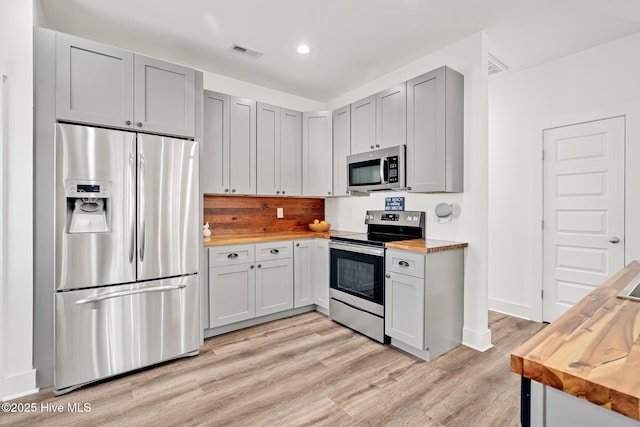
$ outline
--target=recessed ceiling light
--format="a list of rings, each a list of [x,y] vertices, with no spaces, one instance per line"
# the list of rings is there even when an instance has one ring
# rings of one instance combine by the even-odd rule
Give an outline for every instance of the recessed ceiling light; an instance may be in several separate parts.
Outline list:
[[[311,51],[310,47],[304,44],[302,44],[297,47],[297,52],[301,54],[307,54]]]

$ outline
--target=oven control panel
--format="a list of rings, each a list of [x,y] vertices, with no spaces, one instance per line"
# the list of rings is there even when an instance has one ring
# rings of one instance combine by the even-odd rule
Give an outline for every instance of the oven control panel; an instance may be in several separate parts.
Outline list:
[[[412,211],[392,212],[375,210],[377,211],[367,211],[365,217],[365,224],[376,225],[384,225],[407,226],[419,227],[424,225],[425,217],[425,212],[421,211]]]

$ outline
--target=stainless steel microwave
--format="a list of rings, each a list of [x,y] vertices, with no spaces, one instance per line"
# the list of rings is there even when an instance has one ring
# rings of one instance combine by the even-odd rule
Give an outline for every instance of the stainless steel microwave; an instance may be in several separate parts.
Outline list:
[[[347,156],[348,191],[358,191],[356,192],[387,190],[405,189],[405,145],[391,147]]]

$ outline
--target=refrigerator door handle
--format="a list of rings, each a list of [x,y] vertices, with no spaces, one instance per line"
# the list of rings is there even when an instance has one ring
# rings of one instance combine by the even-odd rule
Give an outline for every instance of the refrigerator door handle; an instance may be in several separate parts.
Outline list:
[[[144,155],[140,152],[139,159],[139,207],[140,229],[139,256],[140,262],[144,262],[145,246],[145,177],[145,166]]]
[[[138,294],[156,292],[163,292],[182,289],[187,287],[186,283],[178,285],[158,286],[132,290],[124,291],[113,292],[90,298],[82,299],[75,301],[75,304],[81,305],[99,302],[108,299],[121,297],[133,295]]]
[[[134,155],[131,151],[129,154],[129,174],[130,186],[131,190],[128,202],[129,202],[129,223],[130,229],[129,260],[130,264],[134,262],[135,246],[135,177],[135,160]]]

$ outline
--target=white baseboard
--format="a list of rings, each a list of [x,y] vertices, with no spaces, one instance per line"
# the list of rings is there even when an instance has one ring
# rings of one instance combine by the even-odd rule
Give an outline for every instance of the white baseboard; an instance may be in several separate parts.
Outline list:
[[[489,350],[493,346],[491,342],[491,331],[488,329],[482,332],[474,331],[463,327],[463,333],[462,344],[466,346],[476,350],[482,352]]]
[[[33,369],[26,372],[6,377],[3,380],[2,401],[8,401],[36,393],[40,390],[36,386],[36,370]]]
[[[532,320],[532,308],[530,305],[526,305],[515,303],[508,301],[495,298],[489,298],[488,303],[489,310],[521,318],[528,320]]]

